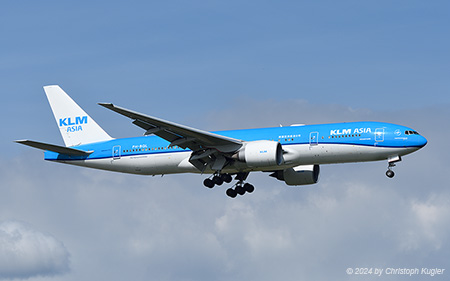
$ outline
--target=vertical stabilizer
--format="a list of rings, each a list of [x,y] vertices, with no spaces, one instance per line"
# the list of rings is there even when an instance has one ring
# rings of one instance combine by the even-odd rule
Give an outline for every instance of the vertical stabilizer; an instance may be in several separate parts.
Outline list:
[[[84,144],[108,140],[112,139],[81,107],[77,104],[57,85],[52,85],[50,86],[44,86],[44,90],[46,94],[62,136],[66,146],[69,147]]]

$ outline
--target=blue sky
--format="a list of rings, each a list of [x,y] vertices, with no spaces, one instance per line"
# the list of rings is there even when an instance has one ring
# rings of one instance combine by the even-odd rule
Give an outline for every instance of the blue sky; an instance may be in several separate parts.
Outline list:
[[[448,156],[440,150],[446,143],[450,104],[449,3],[445,1],[168,1],[163,3],[152,1],[7,1],[0,8],[0,77],[3,107],[0,120],[3,152],[1,161],[0,242],[8,248],[7,230],[14,229],[31,239],[28,244],[36,247],[23,250],[31,257],[38,252],[54,267],[47,268],[30,258],[27,265],[18,261],[10,272],[0,265],[0,278],[29,277],[33,280],[151,279],[166,280],[302,280],[354,279],[344,274],[347,267],[374,266],[447,267],[450,259],[447,241],[450,234],[449,195],[447,190]],[[344,121],[375,120],[402,124],[416,129],[429,139],[427,147],[398,164],[396,178],[388,182],[384,175],[386,162],[323,166],[321,180],[317,186],[303,189],[290,189],[263,174],[251,175],[257,189],[255,194],[230,201],[221,190],[203,190],[201,176],[190,175],[156,178],[121,175],[43,162],[41,152],[15,144],[12,140],[25,138],[58,144],[62,142],[42,88],[49,84],[59,84],[113,137],[123,137],[143,134],[129,120],[100,107],[96,102],[109,102],[190,126],[208,130]],[[41,248],[37,241],[44,241],[53,254],[39,252]],[[0,261],[14,260],[10,252],[0,253]]]

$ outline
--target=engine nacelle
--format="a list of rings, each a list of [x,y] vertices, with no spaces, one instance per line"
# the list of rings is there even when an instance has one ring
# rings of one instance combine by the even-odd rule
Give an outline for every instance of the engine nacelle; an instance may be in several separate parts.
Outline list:
[[[279,180],[285,181],[286,185],[304,185],[313,184],[317,183],[319,179],[320,169],[320,165],[305,165],[301,166],[297,166],[293,168],[289,168],[284,170],[277,171],[269,175],[276,178]]]
[[[246,163],[250,167],[264,167],[277,166],[283,164],[283,153],[282,148],[280,143],[273,141],[254,141],[250,142],[247,142],[243,148],[236,154],[238,160]]]

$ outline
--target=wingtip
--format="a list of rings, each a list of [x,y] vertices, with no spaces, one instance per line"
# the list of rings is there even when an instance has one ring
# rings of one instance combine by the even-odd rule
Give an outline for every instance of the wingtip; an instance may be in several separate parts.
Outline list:
[[[104,103],[101,102],[97,104],[104,107],[108,107],[106,108],[110,107],[114,107],[114,104],[110,103]]]
[[[13,142],[22,144],[23,143],[30,141],[28,140],[14,140]]]
[[[47,85],[43,86],[44,89],[53,88],[58,87],[56,88],[60,88],[60,86],[56,84],[51,84],[53,85]]]

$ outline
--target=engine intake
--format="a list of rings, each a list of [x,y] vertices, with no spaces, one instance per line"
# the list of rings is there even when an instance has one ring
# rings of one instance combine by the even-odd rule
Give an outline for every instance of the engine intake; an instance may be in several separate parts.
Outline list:
[[[297,166],[293,168],[290,168],[283,170],[276,171],[269,176],[277,178],[278,180],[285,181],[286,184],[291,186],[300,185],[304,185],[313,184],[317,183],[319,179],[320,169],[320,165],[300,165],[302,166]]]
[[[250,142],[246,142],[244,147],[240,150],[238,152],[235,156],[238,160],[246,163],[250,167],[263,167],[278,166],[283,163],[283,153],[282,148],[280,143],[273,141],[254,141]]]

